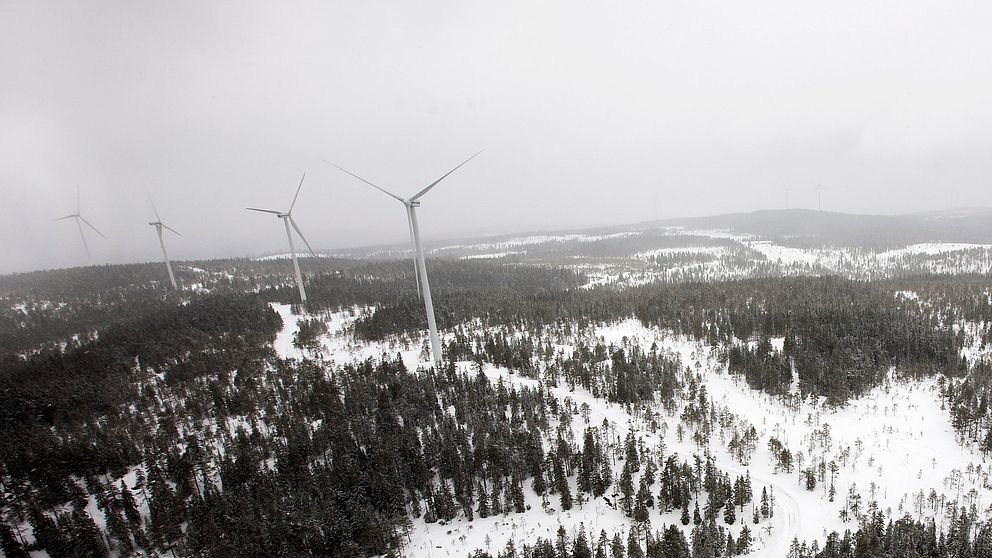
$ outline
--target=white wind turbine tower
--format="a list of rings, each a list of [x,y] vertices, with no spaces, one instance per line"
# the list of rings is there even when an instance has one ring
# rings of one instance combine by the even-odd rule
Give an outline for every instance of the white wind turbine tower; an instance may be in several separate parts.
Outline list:
[[[151,203],[157,220],[148,224],[154,226],[158,235],[163,256],[171,284],[174,290],[178,290],[177,284],[163,238],[163,229],[170,231],[177,235],[182,236],[179,232],[165,224],[159,215],[153,201]]]
[[[105,235],[98,230],[81,215],[80,208],[80,193],[78,185],[77,188],[77,211],[73,214],[55,219],[55,221],[70,219],[70,218],[75,220],[88,259],[91,257],[87,242],[83,231],[82,224],[85,224],[100,236],[106,239]]]
[[[293,218],[292,217],[292,212],[303,184],[306,173],[304,172],[292,203],[288,211],[282,212],[276,210],[253,208],[246,208],[248,210],[273,214],[282,219],[285,226],[294,268],[296,280],[300,294],[301,302],[305,303],[307,298],[298,261],[292,235],[290,229],[290,225],[294,229],[314,257],[316,257],[316,254],[311,247]]]
[[[415,251],[415,275],[418,285],[418,292],[424,300],[429,330],[433,361],[436,367],[440,368],[441,362],[441,351],[429,281],[426,268],[424,251],[422,245],[416,211],[420,204],[419,199],[445,178],[481,153],[480,151],[467,159],[451,170],[412,196],[406,199],[396,195],[373,183],[331,162],[323,161],[401,202],[406,209],[411,238]]]

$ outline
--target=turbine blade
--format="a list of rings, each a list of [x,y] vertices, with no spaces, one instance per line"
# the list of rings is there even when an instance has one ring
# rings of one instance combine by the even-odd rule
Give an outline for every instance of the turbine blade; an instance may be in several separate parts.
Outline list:
[[[310,245],[298,226],[292,218],[293,217],[289,217],[289,221],[292,226],[303,241],[312,255],[317,258],[317,256],[315,252]]]
[[[449,172],[445,174],[422,190],[410,198],[410,201],[415,201],[424,195],[445,178],[454,172],[459,168],[483,152],[481,150],[461,163]]]
[[[106,240],[106,236],[97,229],[83,217],[80,214],[79,219],[98,234]]]
[[[80,188],[78,184],[77,185],[77,214],[79,214],[81,210],[80,197]]]
[[[418,297],[422,298],[423,295],[420,284],[419,271],[419,267],[417,259],[416,244],[414,233],[412,217],[411,213],[412,209],[408,205],[407,209],[408,223],[409,227],[411,244],[413,249],[413,258]]]
[[[365,179],[325,159],[321,158],[322,161],[369,185],[394,198],[403,203],[406,203],[406,200]]]
[[[149,200],[153,208],[153,212],[155,213],[156,219],[157,221],[161,222],[161,218],[153,201],[149,195]]]
[[[76,216],[74,213],[73,215],[69,215],[62,217],[54,219],[54,221],[56,221],[68,219],[72,218]]]
[[[83,229],[80,223],[80,218],[77,214],[75,221],[76,221],[80,236],[88,259],[92,257],[84,234]]]
[[[291,214],[297,200],[301,188],[307,172],[304,172],[300,182],[297,190],[294,196],[293,201],[289,210],[286,214]]]
[[[180,236],[184,236],[183,235],[174,229],[163,223],[162,226],[164,228]]]
[[[255,208],[248,207],[247,210],[251,210],[252,211],[268,213],[277,215],[281,214],[281,212],[274,210],[263,209]]]

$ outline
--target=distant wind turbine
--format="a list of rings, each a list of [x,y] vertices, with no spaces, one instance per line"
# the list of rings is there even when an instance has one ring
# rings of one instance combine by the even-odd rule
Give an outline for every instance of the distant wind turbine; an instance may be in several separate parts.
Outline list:
[[[418,286],[418,291],[424,300],[429,330],[433,361],[436,367],[441,367],[441,350],[434,309],[426,267],[425,257],[416,214],[416,210],[420,205],[419,199],[426,194],[435,186],[456,170],[480,154],[481,151],[473,155],[409,198],[402,198],[367,180],[335,164],[323,159],[328,164],[371,186],[402,203],[406,209],[411,238],[415,251],[415,275]]]
[[[822,197],[821,199],[822,192],[825,188],[822,184],[818,184],[816,188],[815,189],[817,193],[818,209],[818,211],[822,211]]]
[[[55,219],[55,221],[70,219],[75,219],[76,224],[88,259],[91,257],[90,251],[83,231],[82,224],[86,225],[99,235],[105,239],[107,238],[82,216],[80,210],[80,193],[78,185],[77,188],[77,210],[75,213]]]
[[[276,210],[253,208],[249,207],[248,210],[273,214],[282,219],[284,223],[291,253],[296,279],[302,303],[306,303],[307,298],[290,227],[291,226],[296,232],[307,247],[311,254],[316,258],[316,254],[313,250],[293,218],[292,217],[292,212],[299,195],[306,173],[304,172],[290,207],[288,211],[282,212]]]
[[[166,267],[171,284],[174,290],[178,290],[177,284],[163,238],[163,229],[173,232],[177,235],[182,236],[179,232],[165,224],[162,220],[153,201],[150,200],[157,221],[148,223],[150,226],[154,226],[158,235],[163,256]]]

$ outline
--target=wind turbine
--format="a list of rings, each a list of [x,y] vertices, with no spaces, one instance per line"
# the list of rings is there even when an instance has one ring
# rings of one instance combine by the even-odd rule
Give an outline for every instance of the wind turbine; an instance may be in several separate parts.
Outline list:
[[[292,217],[292,212],[300,192],[306,173],[304,172],[289,210],[285,212],[281,212],[276,210],[253,208],[249,207],[248,210],[273,214],[283,220],[285,227],[291,253],[297,283],[302,303],[306,302],[307,298],[297,257],[292,235],[290,229],[290,225],[294,229],[314,257],[316,257],[316,254],[311,247],[293,218]]]
[[[480,154],[481,151],[473,155],[409,198],[402,198],[367,180],[331,162],[324,160],[328,164],[371,186],[402,203],[406,209],[411,238],[415,251],[415,275],[418,286],[418,292],[424,300],[429,330],[433,361],[436,367],[440,368],[441,362],[441,351],[434,310],[425,261],[425,257],[416,212],[416,208],[420,207],[420,198],[426,194],[436,185],[459,168]]]
[[[182,236],[179,232],[163,223],[158,213],[153,201],[151,203],[157,221],[148,223],[150,226],[154,226],[158,235],[163,256],[166,267],[171,284],[174,290],[178,290],[178,288],[168,254],[164,243],[163,234],[163,229],[173,232],[177,235]]]
[[[85,237],[82,226],[82,224],[86,224],[90,228],[99,235],[105,239],[107,238],[82,216],[80,210],[80,191],[77,185],[77,211],[73,214],[55,219],[55,221],[65,220],[70,218],[75,220],[87,257],[90,258],[91,256]]]
[[[815,189],[817,193],[818,209],[818,211],[822,211],[821,195],[823,190],[825,189],[823,185],[819,183]]]

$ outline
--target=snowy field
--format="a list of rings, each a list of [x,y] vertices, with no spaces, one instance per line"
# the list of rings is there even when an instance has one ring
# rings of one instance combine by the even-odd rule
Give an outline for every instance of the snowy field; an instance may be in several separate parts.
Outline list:
[[[730,528],[736,538],[745,521],[755,537],[755,549],[748,556],[785,557],[793,538],[822,544],[828,532],[858,528],[855,518],[841,519],[842,509],[865,511],[869,501],[877,501],[880,511],[896,520],[906,514],[916,518],[933,517],[940,526],[951,505],[975,507],[987,517],[992,509],[992,487],[989,483],[989,465],[976,448],[959,444],[938,395],[936,379],[888,382],[841,408],[828,408],[819,401],[775,398],[748,387],[741,378],[730,376],[710,348],[690,339],[643,326],[635,319],[598,326],[590,335],[619,346],[627,339],[648,348],[655,341],[662,350],[678,356],[683,364],[699,375],[718,413],[729,418],[709,437],[708,445],[698,445],[687,432],[681,442],[676,434],[682,407],[670,413],[657,404],[630,409],[595,397],[584,389],[569,390],[566,385],[545,386],[555,398],[589,408],[589,424],[577,416],[571,425],[578,440],[586,427],[608,421],[622,440],[630,430],[649,448],[658,448],[663,440],[666,456],[677,453],[680,461],[711,452],[720,470],[733,476],[750,475],[756,494],[765,486],[775,494],[775,516],[754,526],[747,508]],[[626,534],[632,521],[610,503],[618,500],[615,481],[607,499],[597,498],[561,512],[556,496],[545,502],[526,485],[527,512],[466,520],[462,515],[447,523],[428,523],[416,518],[405,552],[410,556],[465,556],[477,548],[496,554],[512,539],[518,549],[540,537],[553,539],[561,525],[571,536],[583,528],[593,541],[601,532]],[[419,358],[423,339],[395,339],[380,343],[355,343],[348,329],[356,317],[370,308],[354,308],[329,315],[329,333],[323,337],[321,358],[338,363],[399,353],[410,370],[428,364]],[[738,463],[726,446],[734,429],[754,426],[759,435],[757,449],[747,464]],[[283,358],[301,358],[305,354],[292,344],[298,318],[287,305],[273,305],[286,324],[274,346]],[[828,480],[807,491],[800,470],[821,463],[836,463],[833,502],[828,495]],[[791,472],[777,471],[767,443],[774,436],[795,454],[799,465]],[[484,373],[494,382],[501,380],[512,386],[536,386],[540,380],[521,377],[505,369],[488,366]],[[679,510],[664,514],[655,507],[649,516],[652,530],[679,523]],[[645,416],[661,416],[665,425],[652,433]],[[571,351],[575,339],[555,347],[565,355]],[[458,368],[473,374],[473,364],[464,361]]]

